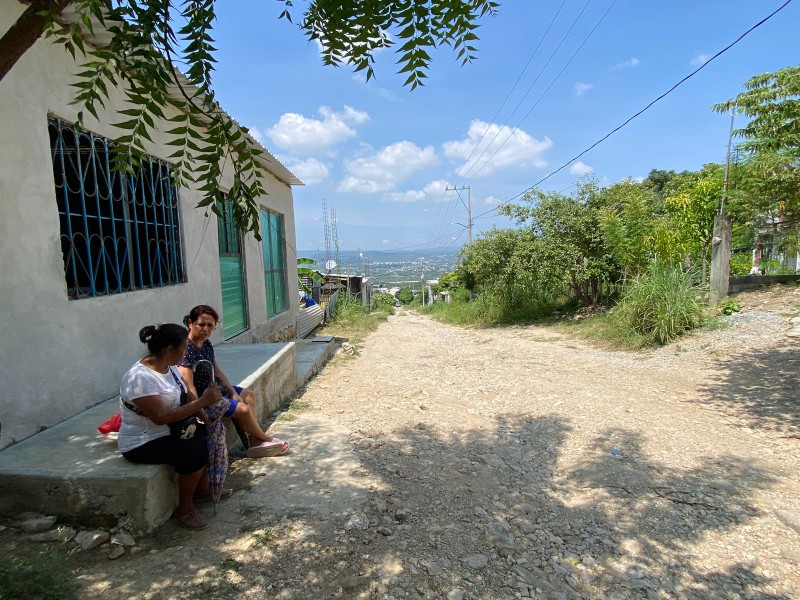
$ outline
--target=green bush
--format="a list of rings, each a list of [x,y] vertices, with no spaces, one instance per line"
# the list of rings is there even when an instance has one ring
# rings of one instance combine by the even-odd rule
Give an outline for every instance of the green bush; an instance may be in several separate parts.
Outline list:
[[[394,311],[394,306],[396,301],[395,297],[390,294],[382,293],[373,294],[372,302],[375,310],[383,310],[393,314]]]
[[[514,285],[508,286],[496,285],[498,286],[485,287],[471,299],[468,290],[461,288],[451,291],[451,302],[447,303],[439,302],[421,309],[423,313],[432,315],[439,320],[453,324],[463,325],[523,323],[539,320],[551,314],[555,303],[553,299],[536,288],[531,286]]]
[[[611,324],[622,336],[632,341],[639,340],[640,345],[665,345],[685,332],[702,324],[705,308],[703,299],[704,289],[699,283],[696,271],[684,271],[679,268],[661,263],[652,263],[645,275],[632,281],[628,286],[619,302],[612,312]]]
[[[389,315],[394,313],[393,304],[390,309],[383,304],[371,312],[363,304],[361,299],[341,292],[337,297],[335,312],[331,321],[327,322],[321,331],[322,335],[331,335],[343,337],[360,336],[375,330],[381,322],[385,321]]]
[[[411,304],[414,300],[414,291],[409,287],[404,287],[397,293],[397,298],[401,303],[406,304]]]
[[[752,267],[752,257],[750,252],[740,252],[731,254],[730,265],[730,276],[737,276],[748,275]]]

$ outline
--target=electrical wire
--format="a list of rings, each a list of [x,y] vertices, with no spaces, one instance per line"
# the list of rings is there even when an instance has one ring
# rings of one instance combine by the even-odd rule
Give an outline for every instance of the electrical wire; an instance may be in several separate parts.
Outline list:
[[[509,203],[532,190],[583,156],[648,110],[658,102],[667,96],[706,67],[712,62],[735,46],[751,33],[776,15],[790,4],[794,0],[786,0],[781,6],[747,30],[732,42],[717,52],[696,69],[684,77],[663,93],[650,102],[643,108],[634,114],[584,150],[532,185],[494,208],[478,215],[474,218],[479,218],[496,211],[501,205]]]
[[[519,129],[520,127],[544,98],[588,41],[618,1],[614,0],[609,7],[583,41],[553,79],[548,86],[519,122],[509,133],[505,140],[499,145],[488,159],[483,164],[468,180],[469,182],[480,173],[491,161],[494,157]]]
[[[495,121],[518,84],[539,49],[565,4],[567,0],[562,0],[561,4],[556,12],[522,70],[504,99],[487,126],[481,137],[463,163],[468,164],[470,159],[480,145],[490,129],[491,125]]]
[[[567,31],[562,37],[560,41],[538,73],[535,78],[510,114],[499,128],[490,142],[486,146],[478,157],[463,174],[459,174],[460,181],[464,181],[495,141],[504,127],[505,127],[516,112],[551,62],[579,20],[590,4],[591,0],[587,0],[580,12],[574,20]],[[489,127],[492,127],[490,122]]]

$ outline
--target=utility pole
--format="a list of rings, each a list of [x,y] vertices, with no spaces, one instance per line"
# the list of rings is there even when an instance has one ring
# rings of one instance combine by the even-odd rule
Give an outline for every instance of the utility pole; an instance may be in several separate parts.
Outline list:
[[[421,262],[421,303],[424,307],[425,304],[424,299],[424,289],[425,285],[424,274],[424,257],[422,257]]]
[[[724,189],[720,204],[719,212],[714,218],[714,222],[712,238],[710,285],[709,302],[715,304],[728,295],[729,287],[731,248],[731,236],[732,232],[731,221],[724,214],[725,203],[728,197],[731,144],[735,114],[732,109],[731,115],[727,148],[726,164],[724,178]]]
[[[468,217],[467,221],[468,237],[468,245],[471,245],[473,237],[472,232],[473,222],[471,214],[471,186],[463,186],[461,187],[456,187],[452,188],[446,187],[446,191],[454,191],[458,192],[463,190],[467,190],[468,194],[467,203],[464,205],[467,210]],[[459,197],[463,205],[463,200],[459,193]]]

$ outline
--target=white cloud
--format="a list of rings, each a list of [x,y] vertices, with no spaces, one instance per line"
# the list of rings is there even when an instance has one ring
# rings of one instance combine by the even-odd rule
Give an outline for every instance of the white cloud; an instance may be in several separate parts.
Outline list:
[[[341,181],[337,187],[337,191],[345,193],[351,192],[356,193],[365,194],[388,191],[390,189],[387,183],[375,182],[351,176],[347,176]]]
[[[439,159],[434,148],[430,145],[422,148],[409,141],[400,141],[385,147],[373,154],[344,161],[344,166],[349,174],[339,185],[337,191],[344,192],[369,193],[390,191],[416,171],[422,168],[437,164]]]
[[[711,57],[710,55],[701,52],[694,58],[690,61],[690,65],[695,66],[700,66],[706,63]]]
[[[356,132],[352,125],[359,125],[369,120],[369,114],[346,105],[341,112],[335,112],[327,106],[319,107],[318,113],[322,119],[309,118],[297,113],[284,113],[276,124],[269,128],[266,133],[276,146],[295,152],[318,152],[356,136]]]
[[[383,245],[389,245],[391,240],[385,239],[381,241]]]
[[[572,165],[569,170],[570,174],[577,176],[583,176],[588,174],[594,172],[594,167],[588,165],[580,161],[578,161]]]
[[[640,59],[633,57],[623,62],[616,64],[614,69],[629,68],[637,67],[640,63]]]
[[[416,202],[426,200],[440,200],[444,195],[448,186],[448,182],[441,180],[437,180],[429,183],[420,190],[409,190],[402,192],[395,192],[388,194],[384,197],[384,201],[397,202]]]
[[[484,199],[484,203],[491,206],[497,206],[500,202],[500,200],[490,195]]]
[[[329,176],[329,168],[322,162],[314,158],[309,159],[296,161],[289,161],[286,166],[295,174],[307,185],[314,185],[323,181]]]
[[[465,160],[456,173],[460,176],[486,176],[506,168],[532,166],[543,169],[548,163],[542,157],[543,152],[553,146],[553,141],[546,137],[542,140],[538,140],[522,130],[488,123],[480,120],[473,120],[470,125],[467,135],[463,140],[445,142],[442,146],[445,156],[454,161]]]
[[[574,89],[577,96],[581,96],[594,87],[594,85],[587,83],[578,82],[574,85]]]

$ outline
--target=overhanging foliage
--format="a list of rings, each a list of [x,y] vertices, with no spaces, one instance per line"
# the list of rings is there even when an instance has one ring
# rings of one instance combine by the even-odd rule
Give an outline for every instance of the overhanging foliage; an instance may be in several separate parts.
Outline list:
[[[80,126],[86,113],[97,116],[113,88],[122,89],[129,107],[121,111],[122,119],[114,124],[123,131],[116,144],[115,169],[132,170],[155,132],[168,133],[174,152],[168,157],[176,162],[175,176],[181,185],[192,181],[205,196],[198,205],[216,212],[218,203],[226,198],[233,199],[233,220],[239,228],[259,234],[258,198],[266,194],[264,183],[264,152],[218,105],[212,83],[216,50],[212,33],[217,0],[73,0],[34,0],[16,23],[0,39],[0,81],[42,34],[60,42],[83,66],[74,83]],[[431,59],[429,49],[449,44],[463,64],[474,59],[478,18],[495,13],[499,4],[492,0],[312,0],[298,19],[300,30],[321,44],[324,64],[332,65],[350,64],[357,71],[366,70],[367,79],[374,77],[374,51],[396,45],[400,73],[408,73],[405,85],[413,89],[423,84]],[[229,163],[233,173],[232,187],[224,192],[218,188],[224,164]],[[292,22],[296,18],[291,0],[279,0],[285,6],[280,16]],[[173,67],[182,64],[183,74]]]

